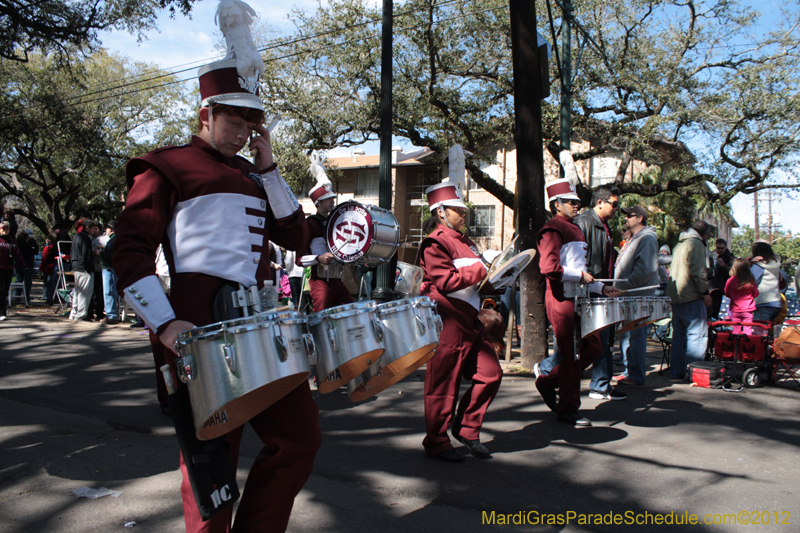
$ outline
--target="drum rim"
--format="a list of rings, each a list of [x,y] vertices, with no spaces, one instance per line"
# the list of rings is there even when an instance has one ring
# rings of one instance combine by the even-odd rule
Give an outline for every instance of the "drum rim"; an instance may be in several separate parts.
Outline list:
[[[198,327],[181,333],[176,340],[177,345],[185,346],[203,340],[208,340],[216,338],[226,332],[234,334],[249,331],[254,331],[278,324],[294,325],[307,323],[307,318],[297,311],[280,311],[282,312],[262,313],[246,317],[217,322]],[[292,318],[284,318],[283,315],[290,315]],[[229,325],[222,327],[223,323]],[[266,317],[272,317],[269,321]]]

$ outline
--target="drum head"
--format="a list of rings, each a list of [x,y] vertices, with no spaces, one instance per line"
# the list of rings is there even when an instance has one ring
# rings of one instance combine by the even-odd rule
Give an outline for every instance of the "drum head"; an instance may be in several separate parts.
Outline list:
[[[356,202],[345,202],[332,211],[328,220],[325,244],[327,248],[337,260],[346,263],[356,262],[368,253],[374,237],[373,218],[366,206]]]

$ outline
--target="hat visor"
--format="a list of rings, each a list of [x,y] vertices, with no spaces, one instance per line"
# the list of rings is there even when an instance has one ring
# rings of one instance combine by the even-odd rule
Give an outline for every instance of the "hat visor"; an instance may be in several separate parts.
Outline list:
[[[335,198],[338,194],[331,192],[325,194],[316,200],[314,202],[315,206],[318,202],[331,198]]]
[[[466,204],[462,201],[457,199],[449,199],[438,203],[431,206],[430,209],[432,211],[441,207],[454,207],[467,208]]]
[[[201,107],[206,107],[212,103],[217,104],[217,103],[235,107],[246,107],[264,111],[263,103],[259,98],[250,94],[240,93],[231,93],[227,94],[216,95],[208,98],[202,101]]]
[[[559,195],[553,198],[550,198],[549,201],[560,200],[576,200],[581,201],[580,197],[576,195],[578,194],[572,193],[568,193],[560,195]]]

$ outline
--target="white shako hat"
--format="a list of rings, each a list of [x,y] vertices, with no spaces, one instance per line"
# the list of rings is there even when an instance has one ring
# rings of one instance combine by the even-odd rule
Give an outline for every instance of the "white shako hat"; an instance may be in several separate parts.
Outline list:
[[[322,183],[324,184],[319,184],[312,188],[309,192],[309,198],[314,202],[315,206],[319,201],[327,199],[336,197],[336,193],[332,192],[332,185],[329,183]]]
[[[222,103],[230,106],[255,108],[263,111],[264,107],[258,95],[258,84],[252,85],[239,76],[237,69],[237,61],[232,59],[213,62],[202,66],[198,71],[202,107],[206,107],[211,104]],[[247,86],[252,87],[254,91],[248,90]]]
[[[254,9],[242,0],[220,0],[215,16],[215,22],[219,27],[226,41],[227,53],[223,59],[200,67],[198,74],[203,108],[215,103],[221,103],[232,106],[265,110],[258,94],[259,90],[258,77],[266,72],[264,62],[253,40],[250,27],[257,15]]]
[[[431,186],[425,190],[429,206],[431,212],[443,206],[466,208],[461,191],[456,184],[446,182]]]
[[[546,186],[546,192],[548,199],[548,204],[555,199],[570,200],[581,200],[577,194],[574,186],[568,178],[562,178],[550,182]]]

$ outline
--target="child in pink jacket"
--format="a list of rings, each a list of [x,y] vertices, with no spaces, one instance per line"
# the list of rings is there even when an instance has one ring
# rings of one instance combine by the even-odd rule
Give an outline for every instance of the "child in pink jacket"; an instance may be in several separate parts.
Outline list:
[[[728,314],[731,321],[751,322],[756,308],[755,299],[759,294],[756,281],[752,274],[748,260],[741,258],[736,258],[730,271],[730,277],[727,281],[723,292],[731,300]],[[742,333],[742,326],[734,326],[733,333]],[[748,335],[752,333],[752,327],[744,327],[744,333]]]

